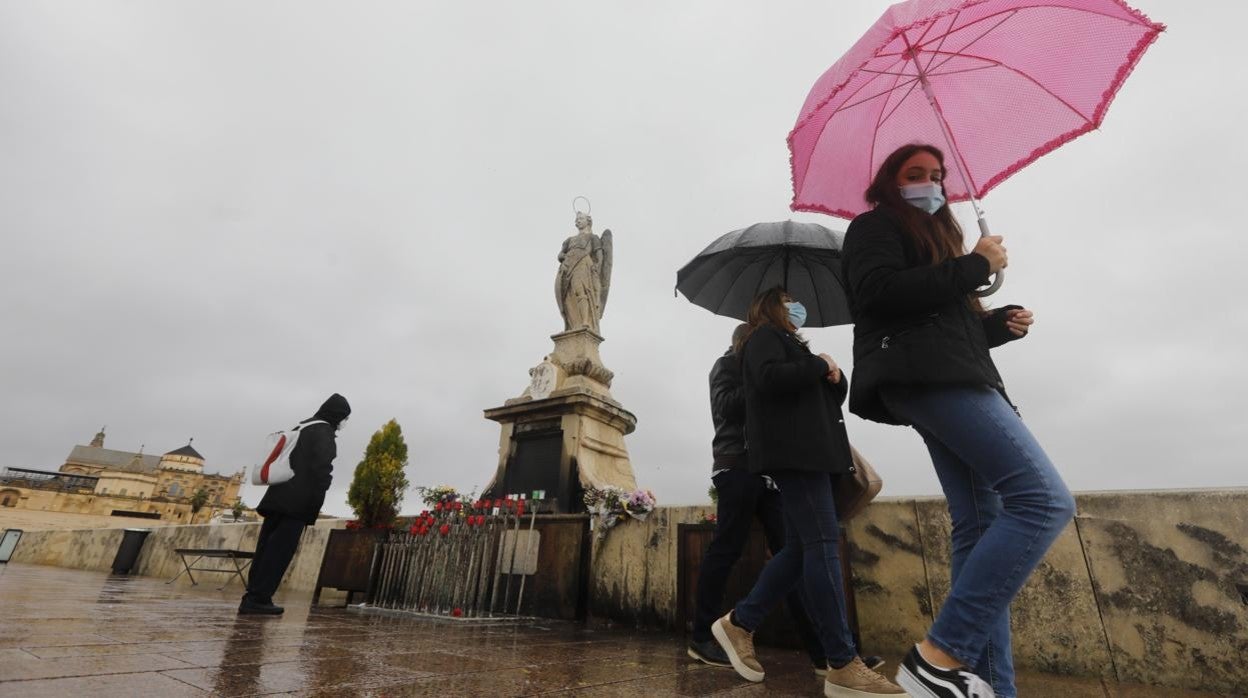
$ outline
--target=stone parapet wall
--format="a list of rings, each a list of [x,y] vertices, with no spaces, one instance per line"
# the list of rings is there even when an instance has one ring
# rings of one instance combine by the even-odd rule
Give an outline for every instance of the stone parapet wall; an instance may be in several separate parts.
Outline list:
[[[179,548],[225,548],[251,551],[255,549],[261,523],[238,523],[231,524],[168,526],[154,527],[147,537],[132,574],[171,579],[183,568],[181,559],[174,551]],[[25,532],[12,558],[13,562],[109,572],[123,535],[123,529],[94,529],[90,530],[50,530]],[[345,520],[327,519],[305,529],[296,555],[281,585],[282,591],[311,592],[315,586],[329,531],[345,526]],[[225,582],[227,575],[194,572],[201,586],[215,588]],[[228,560],[205,560],[203,566],[227,567]],[[327,590],[322,596],[323,600],[337,598],[336,594]],[[176,583],[190,585],[190,579],[184,574]]]
[[[20,499],[13,508],[17,510],[39,511],[70,514],[108,516],[114,511],[152,513],[160,514],[162,520],[169,523],[182,523],[205,522],[218,512],[229,508],[210,504],[205,506],[197,513],[191,512],[191,505],[185,501],[174,501],[164,498],[153,498],[130,495],[104,494],[80,491],[67,491],[50,488],[36,488],[23,485],[2,484],[0,490]],[[143,517],[127,517],[138,526],[145,525]]]
[[[1124,681],[1248,694],[1248,524],[1248,489],[1227,490],[1078,493],[1078,514],[1050,551],[1012,606],[1014,652],[1019,668]],[[898,656],[922,636],[949,591],[949,517],[943,498],[881,498],[848,527],[862,643],[867,652]],[[622,523],[596,543],[590,583],[591,613],[618,621],[677,629],[677,524],[700,522],[710,507],[673,507],[656,510],[647,521]]]
[[[1248,656],[1248,489],[1229,490],[1084,493],[1077,495],[1078,516],[1065,530],[1013,605],[1014,652],[1019,668],[1248,695],[1248,674],[1242,659]],[[949,590],[949,517],[942,498],[881,498],[850,524],[848,532],[863,650],[897,657],[922,636]],[[593,542],[587,603],[591,616],[646,627],[677,629],[678,524],[701,522],[711,507],[666,507],[655,510],[645,522],[627,521]],[[27,531],[14,554],[14,562],[108,571],[121,540],[120,529]],[[134,573],[169,579],[181,568],[174,548],[254,548],[259,523],[158,527],[150,533]],[[283,583],[283,591],[310,592],[314,587],[329,530],[346,524],[341,520],[325,520],[305,531],[298,553]],[[225,578],[217,574],[202,578],[214,588]]]

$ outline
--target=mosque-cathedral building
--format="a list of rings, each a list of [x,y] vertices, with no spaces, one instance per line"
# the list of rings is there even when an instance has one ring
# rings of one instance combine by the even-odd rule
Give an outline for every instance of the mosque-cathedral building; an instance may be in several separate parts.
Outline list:
[[[109,449],[104,447],[105,434],[102,429],[87,446],[77,444],[57,471],[9,468],[0,471],[0,506],[57,512],[141,517],[181,523],[206,522],[217,512],[230,509],[238,498],[244,475],[242,471],[230,476],[204,473],[204,457],[188,444],[160,456]],[[192,497],[202,489],[207,496],[199,512],[192,513]]]

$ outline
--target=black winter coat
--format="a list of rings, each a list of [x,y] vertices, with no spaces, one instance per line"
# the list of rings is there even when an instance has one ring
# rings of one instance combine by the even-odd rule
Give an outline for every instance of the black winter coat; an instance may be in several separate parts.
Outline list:
[[[741,360],[735,353],[730,350],[715,362],[709,377],[711,411],[715,432],[712,443],[713,471],[733,467],[744,463],[746,450],[745,431],[745,402]]]
[[[924,262],[901,228],[900,218],[886,209],[879,208],[855,217],[848,229],[843,243],[843,268],[854,325],[854,366],[849,411],[866,419],[889,424],[903,424],[884,407],[879,390],[885,386],[976,385],[992,387],[1005,394],[1003,382],[988,350],[1017,338],[1006,327],[1006,311],[1020,306],[1004,306],[982,317],[969,306],[967,295],[989,282],[990,270],[986,257],[971,253],[934,265]]]
[[[278,514],[302,520],[309,525],[315,523],[332,480],[333,462],[336,456],[336,428],[350,413],[350,407],[342,396],[334,394],[313,417],[300,423],[321,420],[328,423],[315,424],[302,428],[296,445],[290,456],[294,477],[286,482],[270,486],[257,507],[257,511],[264,516]]]
[[[853,463],[840,405],[846,397],[846,377],[834,385],[826,379],[827,365],[793,335],[769,325],[760,325],[749,338],[743,350],[748,465],[750,472],[758,474],[786,470],[797,470],[836,473],[848,472]]]

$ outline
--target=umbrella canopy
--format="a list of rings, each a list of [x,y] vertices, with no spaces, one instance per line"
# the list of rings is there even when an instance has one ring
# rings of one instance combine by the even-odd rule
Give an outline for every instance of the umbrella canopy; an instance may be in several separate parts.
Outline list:
[[[843,235],[816,224],[783,221],[760,223],[722,235],[677,272],[676,289],[692,302],[719,315],[745,320],[751,302],[759,292],[774,286],[784,286],[792,296],[806,306],[808,313],[806,327],[822,327],[852,323],[843,284],[840,252]]]
[[[1142,55],[1165,27],[1118,0],[912,0],[891,6],[867,32],[812,88],[789,137],[794,193],[792,208],[851,218],[868,209],[863,194],[882,161],[899,146],[914,142],[946,144],[946,194],[951,202],[981,197],[1002,181],[1046,153],[1100,125],[1113,98]]]

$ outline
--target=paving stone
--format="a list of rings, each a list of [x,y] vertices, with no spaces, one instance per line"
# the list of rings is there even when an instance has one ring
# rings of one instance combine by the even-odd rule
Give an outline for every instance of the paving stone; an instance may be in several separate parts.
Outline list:
[[[525,696],[537,694],[653,698],[661,696],[819,696],[823,690],[802,651],[767,648],[759,650],[768,675],[765,684],[749,684],[730,670],[705,666],[687,658],[684,638],[672,634],[551,621],[477,625],[310,606],[306,597],[282,598],[288,612],[280,617],[238,617],[236,592],[200,587],[168,587],[158,579],[109,576],[101,573],[11,564],[0,578],[0,608],[6,609],[0,636],[0,697],[81,696],[302,696]],[[1026,673],[1020,679],[1020,695],[1080,698],[1201,698],[1216,694],[1104,683],[1100,680]],[[891,676],[897,666],[891,662],[884,672]],[[56,595],[37,592],[56,588]]]

